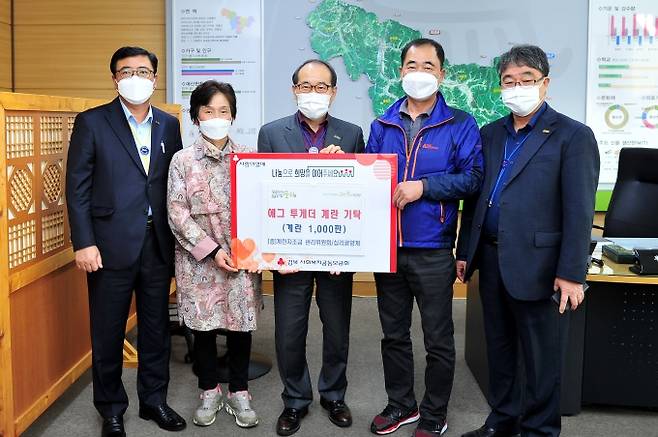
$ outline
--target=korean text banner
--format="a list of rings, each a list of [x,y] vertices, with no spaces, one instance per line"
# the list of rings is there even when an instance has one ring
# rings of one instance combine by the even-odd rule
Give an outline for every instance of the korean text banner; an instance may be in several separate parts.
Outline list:
[[[238,268],[245,269],[360,272],[394,272],[396,265],[396,238],[397,214],[391,200],[396,183],[397,163],[395,155],[343,154],[233,154],[231,167],[232,211],[232,255]]]

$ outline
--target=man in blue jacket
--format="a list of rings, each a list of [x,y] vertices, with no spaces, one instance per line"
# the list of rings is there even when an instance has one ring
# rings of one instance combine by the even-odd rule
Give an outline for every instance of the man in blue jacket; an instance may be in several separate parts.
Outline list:
[[[455,239],[459,200],[478,192],[483,176],[481,142],[477,124],[471,115],[447,105],[438,87],[444,77],[442,66],[445,58],[442,46],[431,39],[418,39],[406,44],[401,53],[401,68],[402,86],[407,96],[394,103],[383,115],[372,123],[370,136],[366,149],[367,153],[395,153],[398,157],[398,185],[393,196],[393,202],[398,209],[397,273],[375,275],[380,319],[384,335],[381,346],[388,405],[372,422],[371,431],[376,434],[388,434],[407,424],[421,420],[413,435],[418,437],[443,435],[447,429],[446,419],[447,407],[453,383],[455,359],[452,312],[453,284],[455,280],[455,262],[452,250]],[[420,310],[426,351],[425,394],[419,409],[414,392],[413,355],[410,330],[414,297]]]

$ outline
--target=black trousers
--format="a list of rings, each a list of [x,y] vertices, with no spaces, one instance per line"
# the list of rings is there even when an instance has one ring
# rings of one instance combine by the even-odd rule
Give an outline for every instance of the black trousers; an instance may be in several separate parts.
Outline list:
[[[518,432],[519,428],[523,437],[558,436],[561,428],[560,405],[560,385],[562,356],[568,330],[568,317],[560,316],[557,306],[550,298],[538,301],[523,301],[512,298],[506,290],[500,275],[497,246],[483,243],[480,247],[480,295],[482,304],[489,370],[489,402],[492,410],[485,423],[495,429]],[[523,390],[523,375],[518,371],[521,358],[525,372],[525,390]]]
[[[454,258],[451,249],[429,249],[399,248],[396,274],[375,274],[379,313],[383,334],[381,345],[386,390],[389,404],[402,409],[411,409],[417,405],[414,390],[414,372],[413,353],[410,332],[414,297],[420,311],[426,354],[425,393],[419,409],[422,418],[435,423],[445,420],[454,377],[455,359],[454,329],[452,315],[453,284],[456,276]]]
[[[248,372],[252,340],[252,332],[225,331],[220,333],[226,335],[229,371],[229,391],[234,393],[248,390]],[[198,376],[198,387],[203,390],[213,389],[220,383],[217,369],[217,350],[216,337],[220,332],[216,330],[208,331],[200,331],[194,330],[194,342],[195,364]]]
[[[93,397],[95,407],[103,417],[123,415],[128,406],[128,398],[122,382],[123,345],[127,320],[133,292],[135,292],[138,321],[137,347],[139,355],[137,382],[137,390],[140,403],[155,407],[166,401],[169,378],[170,339],[169,329],[168,300],[171,275],[171,269],[161,258],[153,229],[148,228],[139,259],[131,268],[119,270],[101,269],[87,275],[89,298],[92,352]]]
[[[274,272],[275,341],[279,372],[284,387],[282,398],[286,407],[293,408],[302,408],[310,404],[313,398],[313,394],[306,357],[306,343],[308,328],[308,320],[313,289],[316,283],[316,299],[323,328],[323,345],[322,366],[319,377],[318,390],[321,396],[329,400],[344,400],[347,385],[346,370],[348,357],[352,296],[352,274],[331,275],[327,272],[299,272],[294,274],[282,275]]]

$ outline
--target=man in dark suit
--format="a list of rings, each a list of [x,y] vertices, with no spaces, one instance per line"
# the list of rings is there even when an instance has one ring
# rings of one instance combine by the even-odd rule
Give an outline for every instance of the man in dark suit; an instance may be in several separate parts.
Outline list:
[[[115,52],[110,62],[113,83],[119,94],[112,102],[80,113],[76,118],[71,138],[67,162],[66,193],[71,233],[77,267],[87,272],[91,328],[94,404],[103,419],[102,436],[125,436],[123,417],[128,405],[128,398],[121,380],[124,336],[133,290],[135,294],[139,324],[138,335],[139,362],[137,382],[140,418],[156,421],[161,428],[173,431],[185,429],[185,421],[166,404],[169,376],[170,339],[168,329],[168,299],[170,280],[173,269],[173,238],[167,222],[166,201],[168,167],[172,157],[182,146],[178,119],[150,105],[150,98],[156,85],[158,60],[155,55],[139,47],[123,47]]]
[[[549,83],[549,64],[545,53],[539,47],[525,45],[514,47],[500,58],[499,69],[503,100],[513,113],[481,128],[486,175],[480,194],[466,202],[457,249],[457,275],[463,282],[479,267],[480,296],[483,308],[490,381],[489,400],[491,411],[483,427],[461,437],[473,437],[545,436],[558,436],[560,432],[560,390],[561,362],[567,319],[562,315],[568,305],[574,310],[582,302],[600,161],[596,140],[590,128],[555,111],[544,101]],[[525,396],[521,394],[517,372],[519,353],[523,359],[526,376]],[[557,306],[551,298],[556,291],[560,298]]]
[[[351,413],[344,400],[347,385],[346,372],[348,353],[352,295],[352,273],[300,272],[274,272],[275,337],[278,365],[284,388],[282,395],[285,407],[277,421],[277,434],[282,435],[293,435],[300,427],[301,419],[307,414],[313,395],[306,357],[306,341],[310,306],[314,285],[316,286],[316,299],[323,325],[323,363],[318,383],[322,407],[328,411],[330,421],[340,427],[349,427],[352,422]],[[292,88],[299,110],[294,114],[264,125],[258,134],[258,152],[293,153],[362,153],[364,148],[363,134],[360,127],[328,115],[328,109],[336,94],[337,75],[331,65],[320,60],[308,60],[296,69],[292,77],[293,84]]]

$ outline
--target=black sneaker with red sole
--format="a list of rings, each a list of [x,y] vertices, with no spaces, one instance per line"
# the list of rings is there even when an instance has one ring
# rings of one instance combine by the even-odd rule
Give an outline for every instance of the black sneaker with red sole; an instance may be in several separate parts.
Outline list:
[[[385,409],[373,419],[370,429],[372,433],[380,435],[386,435],[394,432],[401,426],[416,422],[421,418],[417,406],[409,410],[405,410],[389,405],[387,405]]]

